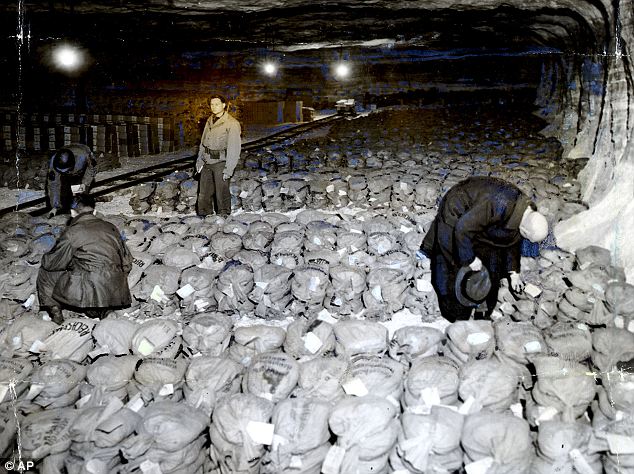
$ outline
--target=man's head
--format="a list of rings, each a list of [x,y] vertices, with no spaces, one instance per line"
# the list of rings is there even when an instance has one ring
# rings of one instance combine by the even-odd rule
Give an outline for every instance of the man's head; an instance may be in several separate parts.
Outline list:
[[[548,223],[545,217],[539,212],[535,211],[529,206],[524,213],[519,227],[520,235],[534,243],[543,241],[548,236]]]
[[[95,202],[94,198],[86,194],[79,194],[74,197],[72,202],[70,211],[72,217],[76,217],[77,215],[82,214],[88,212],[94,212]]]
[[[210,97],[210,107],[213,114],[218,116],[222,114],[226,109],[227,105],[227,101],[225,97],[219,94],[215,94]]]
[[[70,149],[62,148],[55,153],[53,160],[53,167],[57,172],[61,173],[65,173],[71,170],[75,167],[75,158],[73,153]]]

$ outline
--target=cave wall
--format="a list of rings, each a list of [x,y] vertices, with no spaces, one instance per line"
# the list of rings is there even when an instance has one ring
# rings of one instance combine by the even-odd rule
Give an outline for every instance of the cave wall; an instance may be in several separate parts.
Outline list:
[[[606,11],[610,13],[608,26],[613,35],[604,54],[600,56],[603,66],[603,86],[597,89],[596,74],[588,74],[588,65],[578,69],[577,77],[583,89],[591,92],[579,96],[576,103],[569,99],[565,107],[581,110],[578,126],[579,131],[576,143],[567,155],[569,159],[589,157],[588,163],[579,175],[582,188],[582,199],[589,205],[589,209],[557,225],[555,231],[558,245],[568,251],[592,244],[611,249],[615,264],[625,267],[628,281],[634,283],[634,247],[631,243],[634,238],[634,150],[632,143],[634,100],[634,73],[631,62],[634,52],[634,27],[631,1],[621,0],[612,4],[605,2]]]

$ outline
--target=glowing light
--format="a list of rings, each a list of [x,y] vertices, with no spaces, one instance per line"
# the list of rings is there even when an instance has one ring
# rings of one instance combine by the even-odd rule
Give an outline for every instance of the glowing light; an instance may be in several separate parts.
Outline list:
[[[347,64],[341,63],[335,66],[335,73],[337,77],[343,78],[347,77],[350,73],[350,68]]]
[[[54,55],[55,62],[57,66],[63,69],[68,70],[74,70],[80,67],[82,62],[81,54],[78,49],[71,46],[62,46],[55,50]]]
[[[274,63],[268,62],[264,64],[263,69],[266,75],[272,76],[275,75],[277,71],[277,67]]]

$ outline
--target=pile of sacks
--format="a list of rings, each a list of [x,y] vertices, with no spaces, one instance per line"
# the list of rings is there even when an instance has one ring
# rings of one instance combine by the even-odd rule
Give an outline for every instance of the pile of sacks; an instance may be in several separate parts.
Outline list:
[[[431,284],[430,261],[418,253],[424,233],[432,221],[431,214],[392,212],[382,215],[368,211],[355,215],[354,221],[347,216],[306,210],[298,213],[293,221],[283,214],[240,214],[225,220],[219,217],[151,218],[108,218],[120,228],[135,261],[128,281],[134,301],[130,314],[138,309],[147,317],[165,314],[183,308],[255,315],[267,319],[282,319],[292,314],[314,315],[325,309],[335,316],[357,314],[364,310],[378,319],[405,308],[414,313],[423,315],[437,312],[435,296]]]
[[[1,414],[6,421],[0,443],[5,451],[13,449],[19,420],[24,451],[41,472],[108,472],[219,473],[336,472],[452,472],[457,470],[530,474],[552,472],[552,466],[571,472],[617,472],[625,466],[630,469],[634,375],[623,370],[634,354],[634,334],[615,325],[596,327],[563,319],[540,329],[533,321],[504,316],[492,321],[460,321],[446,326],[431,324],[395,328],[387,322],[350,318],[335,319],[326,311],[297,317],[288,325],[236,325],[239,316],[212,308],[200,310],[183,299],[177,314],[143,320],[114,314],[100,322],[80,318],[68,319],[62,327],[33,315],[24,315],[3,331],[0,365],[0,387],[5,387]]]
[[[198,182],[192,178],[190,174],[186,172],[175,172],[158,182],[151,182],[139,184],[133,188],[132,196],[128,202],[135,213],[142,214],[149,212],[159,213],[164,212],[169,212],[190,213],[195,212],[195,208],[198,188]]]

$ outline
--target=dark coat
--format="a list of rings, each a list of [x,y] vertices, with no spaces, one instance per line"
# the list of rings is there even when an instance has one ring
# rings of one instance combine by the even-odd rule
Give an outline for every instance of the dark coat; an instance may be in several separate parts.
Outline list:
[[[63,272],[55,284],[52,294],[53,299],[66,305],[81,308],[127,307],[131,304],[131,296],[127,280],[127,276],[131,268],[132,258],[116,227],[112,224],[101,219],[89,212],[75,216],[61,235],[53,249],[42,257],[41,269],[48,272]]]
[[[456,274],[460,267],[470,264],[477,255],[489,271],[497,292],[499,280],[511,271],[520,272],[521,240],[519,226],[525,210],[530,204],[528,197],[512,184],[497,178],[487,177],[471,177],[453,186],[441,200],[436,218],[424,240],[422,248],[432,259],[432,281],[439,295],[453,295]]]

